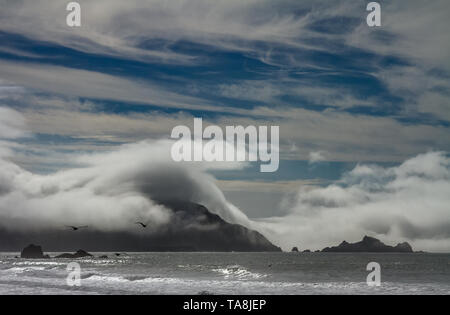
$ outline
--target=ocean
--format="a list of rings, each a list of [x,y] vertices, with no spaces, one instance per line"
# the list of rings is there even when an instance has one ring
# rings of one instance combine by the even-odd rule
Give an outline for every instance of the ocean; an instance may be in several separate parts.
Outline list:
[[[355,254],[333,253],[131,253],[121,253],[120,257],[112,253],[93,253],[96,258],[82,259],[57,259],[31,260],[14,258],[19,253],[0,253],[0,294],[169,294],[192,295],[203,294],[246,295],[343,294],[450,294],[450,254],[382,254],[360,253]],[[369,262],[378,262],[381,267],[381,287],[367,286],[366,279],[369,273],[366,269]],[[68,276],[67,265],[72,261],[79,263],[81,270],[81,279],[80,286],[68,286],[66,280]],[[97,258],[102,255],[108,255],[108,259]],[[49,253],[53,256],[59,253]]]

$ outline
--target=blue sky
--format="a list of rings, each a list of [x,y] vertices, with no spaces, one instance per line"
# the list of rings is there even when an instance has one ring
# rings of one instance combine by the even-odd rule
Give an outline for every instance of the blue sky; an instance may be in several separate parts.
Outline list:
[[[74,166],[69,157],[73,154],[111,150],[119,145],[149,139],[167,139],[176,124],[192,124],[193,117],[202,117],[207,123],[222,125],[280,125],[281,171],[270,175],[258,173],[256,165],[242,170],[212,172],[224,186],[225,193],[239,204],[243,197],[229,186],[234,181],[246,181],[250,185],[262,182],[291,182],[295,185],[324,185],[336,180],[359,163],[376,163],[386,166],[397,165],[408,158],[429,151],[450,151],[450,74],[448,33],[450,29],[446,13],[449,8],[447,1],[433,1],[428,6],[419,1],[382,1],[382,27],[370,29],[366,23],[366,1],[233,1],[194,1],[131,1],[125,5],[120,1],[79,1],[82,8],[82,27],[73,29],[65,25],[65,4],[52,1],[3,1],[0,16],[0,106],[13,109],[26,117],[27,135],[14,141],[25,146],[17,149],[16,162],[37,173],[49,173]],[[311,154],[321,152],[324,162],[310,162]],[[261,204],[251,205],[247,199],[241,206],[251,208],[254,214]],[[274,199],[280,201],[285,193],[281,188]]]

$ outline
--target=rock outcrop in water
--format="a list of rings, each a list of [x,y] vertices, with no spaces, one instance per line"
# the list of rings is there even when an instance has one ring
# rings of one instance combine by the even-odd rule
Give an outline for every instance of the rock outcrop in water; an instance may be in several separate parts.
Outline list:
[[[80,230],[75,233],[59,229],[47,230],[25,233],[0,229],[0,251],[14,251],[25,241],[31,239],[38,239],[41,244],[45,244],[46,250],[56,252],[71,251],[81,247],[90,252],[118,252],[171,251],[199,251],[228,252],[232,251],[241,252],[266,252],[281,251],[281,249],[273,244],[257,231],[251,230],[241,225],[227,222],[201,205],[189,202],[161,201],[162,205],[172,210],[171,219],[167,224],[141,229],[130,223],[130,230],[108,232],[91,229]],[[71,253],[64,256],[72,259]]]
[[[299,249],[297,247],[293,247],[291,251],[292,252],[299,252]]]
[[[56,256],[55,258],[67,258],[71,259],[78,258],[92,257],[94,256],[85,251],[80,249],[75,253],[74,254],[66,253]]]
[[[413,251],[412,247],[407,243],[401,243],[395,246],[386,245],[379,240],[373,237],[365,236],[362,241],[355,243],[349,243],[344,241],[339,245],[335,247],[328,247],[323,249],[322,252],[376,252],[380,253],[384,252],[399,253],[412,253]]]
[[[49,258],[49,256],[44,254],[42,250],[42,247],[37,245],[31,244],[30,245],[24,248],[21,253],[21,258],[32,259],[40,259]]]

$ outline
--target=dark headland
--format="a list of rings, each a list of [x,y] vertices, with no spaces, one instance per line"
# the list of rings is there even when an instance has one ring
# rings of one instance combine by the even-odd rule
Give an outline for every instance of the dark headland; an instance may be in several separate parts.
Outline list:
[[[130,224],[130,232],[104,232],[91,229],[85,229],[74,232],[62,229],[57,230],[31,231],[27,233],[8,230],[0,230],[0,251],[16,251],[23,248],[29,244],[40,244],[45,247],[45,251],[56,252],[75,251],[81,248],[89,252],[129,252],[176,251],[249,252],[266,252],[281,251],[281,249],[273,244],[257,231],[251,230],[241,225],[228,223],[219,216],[210,212],[207,208],[201,205],[189,202],[170,202],[164,202],[165,206],[173,210],[173,214],[169,223],[154,230],[150,231],[146,229],[137,229],[134,224]],[[39,257],[39,249],[31,249],[36,251]]]

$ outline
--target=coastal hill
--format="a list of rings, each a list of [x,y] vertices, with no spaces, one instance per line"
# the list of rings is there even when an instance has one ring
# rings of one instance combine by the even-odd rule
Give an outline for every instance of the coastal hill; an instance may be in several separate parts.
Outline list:
[[[333,247],[328,247],[323,249],[322,252],[369,252],[388,253],[386,252],[395,253],[411,253],[414,251],[408,242],[400,243],[395,246],[390,246],[385,244],[379,240],[373,237],[365,236],[362,241],[355,243],[350,243],[343,241],[340,245]]]
[[[228,223],[219,216],[210,212],[207,208],[201,205],[189,202],[164,202],[165,206],[173,210],[173,214],[169,223],[156,229],[142,228],[130,222],[130,231],[114,232],[98,231],[90,228],[76,231],[66,230],[62,227],[56,230],[35,231],[31,229],[28,233],[9,230],[0,230],[0,251],[17,251],[29,244],[40,244],[50,252],[75,251],[81,248],[87,251],[95,252],[134,251],[138,252],[149,251],[206,251],[227,252],[231,251],[246,252],[282,251],[279,247],[274,245],[258,232],[249,229],[241,225]]]

